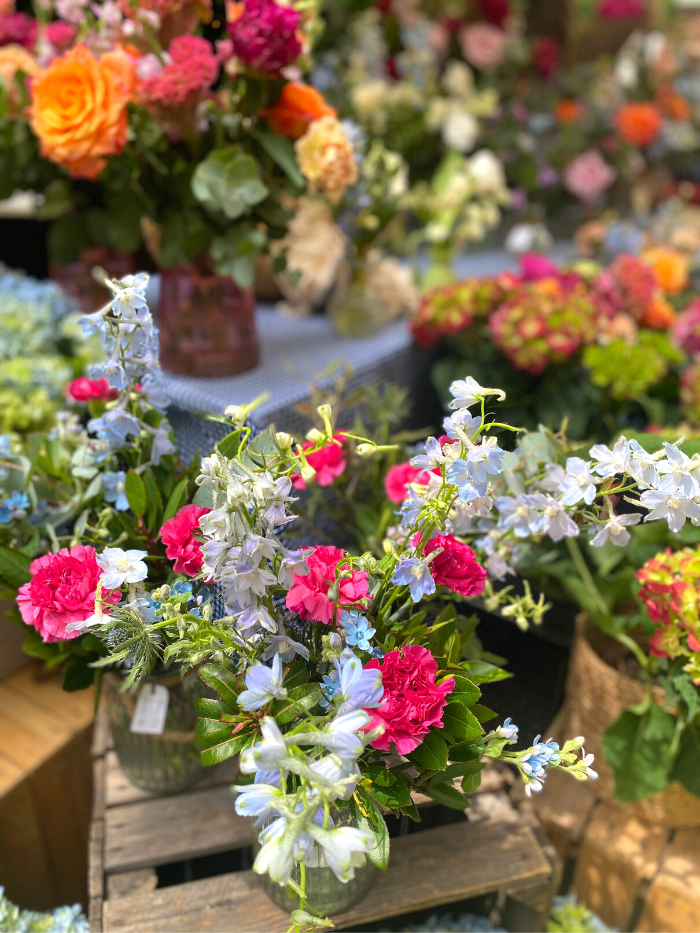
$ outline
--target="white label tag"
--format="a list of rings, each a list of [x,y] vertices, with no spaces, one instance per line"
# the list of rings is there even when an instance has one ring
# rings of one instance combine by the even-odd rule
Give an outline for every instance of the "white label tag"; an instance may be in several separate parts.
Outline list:
[[[134,712],[130,726],[131,733],[157,735],[163,734],[169,702],[169,693],[168,688],[160,684],[147,684],[142,687],[137,699]]]

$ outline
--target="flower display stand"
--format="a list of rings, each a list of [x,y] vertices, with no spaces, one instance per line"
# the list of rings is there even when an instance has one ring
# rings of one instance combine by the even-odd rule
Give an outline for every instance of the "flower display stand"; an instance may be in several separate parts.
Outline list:
[[[117,764],[103,713],[99,715],[93,744],[94,794],[89,856],[90,926],[92,931],[240,931],[286,931],[289,916],[268,899],[248,861],[248,869],[158,887],[163,867],[184,861],[184,877],[193,877],[193,860],[222,853],[243,855],[250,842],[252,821],[235,814],[230,786],[236,774],[232,761],[214,768],[188,792],[170,797],[154,797],[128,783]],[[560,878],[558,857],[551,846],[520,821],[507,794],[508,772],[486,769],[481,792],[474,796],[467,820],[393,838],[389,870],[381,874],[366,898],[352,909],[333,918],[336,930],[352,929],[377,920],[489,895],[510,931],[542,931]],[[424,813],[433,802],[419,796],[414,800]]]

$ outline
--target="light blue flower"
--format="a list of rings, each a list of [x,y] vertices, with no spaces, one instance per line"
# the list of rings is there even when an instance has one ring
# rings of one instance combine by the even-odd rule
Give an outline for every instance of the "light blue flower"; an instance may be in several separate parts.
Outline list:
[[[487,494],[488,484],[485,480],[481,482],[473,480],[469,462],[462,458],[457,458],[449,467],[447,473],[447,478],[449,482],[458,487],[459,491],[459,497],[462,502],[468,502],[474,499],[483,497]]]
[[[398,564],[392,577],[392,582],[397,584],[408,585],[413,602],[417,603],[425,596],[435,594],[436,586],[427,563],[417,558],[404,558]]]
[[[30,502],[28,494],[14,490],[11,494],[0,501],[0,524],[9,524],[12,520],[23,517],[30,507]]]
[[[246,690],[240,693],[238,697],[238,704],[241,709],[250,712],[258,709],[275,699],[286,699],[288,690],[282,686],[284,674],[280,654],[274,656],[272,668],[259,664],[255,665],[248,669],[245,678]]]
[[[327,708],[334,700],[339,688],[339,678],[336,670],[322,677],[323,684],[322,688],[324,696],[319,702],[320,707]]]
[[[487,474],[496,475],[502,471],[502,461],[505,453],[499,446],[489,446],[485,443],[472,447],[467,454],[467,461],[470,478],[476,483],[481,485],[488,484]]]
[[[461,429],[471,440],[482,427],[483,423],[481,416],[472,416],[470,412],[466,409],[460,409],[451,416],[445,418],[443,424],[445,432],[450,439],[455,441],[460,439],[457,428]]]
[[[370,627],[370,624],[365,617],[354,611],[342,610],[340,618],[341,622],[347,634],[346,643],[368,652],[371,650],[370,641],[375,633],[376,629]]]
[[[125,511],[129,509],[129,504],[125,489],[126,475],[124,471],[105,473],[102,478],[105,502],[113,503],[117,511]]]
[[[94,380],[107,379],[111,388],[120,391],[124,389],[128,382],[126,371],[120,362],[115,359],[109,359],[105,361],[91,366],[89,372],[90,378]]]
[[[117,449],[125,445],[128,436],[138,437],[141,429],[139,421],[132,415],[120,408],[116,408],[104,413],[101,417],[88,422],[88,432],[95,434],[100,439],[108,442],[113,449]]]
[[[445,460],[440,443],[435,437],[429,437],[425,444],[425,454],[416,456],[411,459],[411,465],[417,468],[427,470],[432,470],[440,466]]]
[[[414,523],[418,518],[425,503],[424,498],[417,493],[413,488],[409,487],[408,494],[402,505],[400,510],[403,515],[403,524],[410,525]]]
[[[512,745],[517,743],[518,737],[519,727],[511,722],[511,718],[509,716],[496,731],[499,736],[508,740]]]

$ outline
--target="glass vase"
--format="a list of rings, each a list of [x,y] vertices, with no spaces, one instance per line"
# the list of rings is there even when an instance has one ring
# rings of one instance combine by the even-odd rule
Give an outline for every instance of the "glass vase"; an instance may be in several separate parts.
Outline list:
[[[164,370],[175,374],[199,377],[223,377],[236,375],[254,368],[259,363],[259,351],[255,315],[254,289],[241,289],[231,277],[205,274],[195,269],[175,268],[162,272],[159,309],[160,347],[160,362]]]
[[[94,247],[83,250],[77,260],[67,263],[51,263],[49,276],[77,301],[82,311],[89,314],[104,306],[111,299],[111,292],[105,287],[93,278],[92,269],[98,266],[104,268],[110,278],[120,279],[129,274],[133,274],[136,270],[135,260],[133,256],[114,253],[105,247]]]
[[[105,699],[115,752],[124,775],[135,785],[154,794],[166,795],[181,792],[191,785],[201,776],[203,769],[199,750],[194,741],[197,716],[194,703],[201,694],[199,677],[194,676],[184,679],[172,671],[153,672],[142,680],[139,691],[135,693],[122,690],[123,677],[115,673],[106,674],[103,681]],[[168,690],[168,700],[163,731],[159,734],[147,734],[130,731],[140,692],[151,689],[151,684]]]
[[[355,868],[354,878],[346,883],[339,881],[325,859],[323,850],[315,844],[311,865],[306,865],[305,876],[305,888],[308,905],[322,916],[331,916],[346,911],[363,899],[374,884],[378,869],[367,860],[363,866]],[[275,904],[290,913],[299,907],[299,897],[285,886],[272,881],[268,874],[261,876],[262,888]],[[334,826],[358,826],[349,807],[340,809],[331,806],[330,813]],[[299,885],[301,881],[301,871],[299,863],[295,863],[291,879]],[[255,829],[253,836],[253,850],[256,855],[260,847],[258,840],[259,829]]]

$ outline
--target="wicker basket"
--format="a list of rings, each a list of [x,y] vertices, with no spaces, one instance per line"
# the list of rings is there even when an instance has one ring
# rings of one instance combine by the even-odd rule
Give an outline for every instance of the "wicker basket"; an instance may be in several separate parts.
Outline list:
[[[623,805],[614,800],[614,773],[604,758],[601,746],[603,733],[628,707],[641,702],[645,696],[645,685],[621,672],[604,660],[591,644],[592,640],[600,641],[603,650],[611,640],[604,639],[584,617],[579,617],[569,666],[566,693],[566,730],[568,736],[583,735],[586,740],[585,751],[594,753],[599,779],[588,785],[601,800],[621,806],[643,820],[675,828],[700,826],[700,798],[690,793],[678,782],[673,782],[664,790],[650,797]],[[654,700],[663,705],[664,691],[654,686]]]

